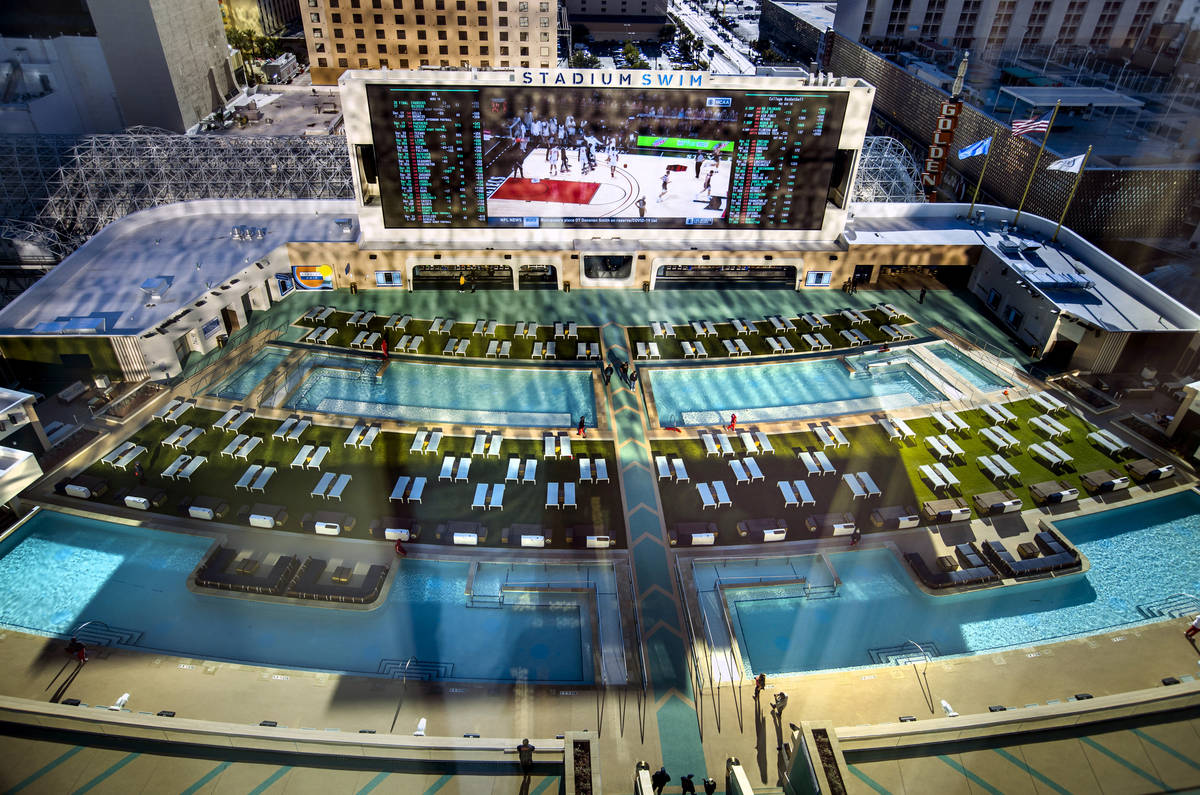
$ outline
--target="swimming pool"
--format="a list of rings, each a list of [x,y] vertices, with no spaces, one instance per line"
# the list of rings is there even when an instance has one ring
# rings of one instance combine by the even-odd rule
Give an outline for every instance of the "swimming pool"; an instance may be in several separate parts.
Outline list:
[[[1196,515],[1200,514],[1200,493],[1188,491],[1156,500],[1057,523],[1092,564],[1087,573],[964,594],[931,596],[917,589],[904,565],[887,549],[834,553],[827,557],[843,583],[836,598],[805,598],[799,586],[738,587],[749,581],[807,577],[811,584],[829,583],[832,578],[819,556],[694,564],[707,625],[724,626],[715,585],[719,578],[731,584],[724,592],[746,670],[765,673],[804,672],[880,664],[916,651],[908,642],[915,641],[936,656],[968,654],[1032,645],[1160,619],[1163,601],[1183,594],[1200,594],[1200,551],[1195,544]]]
[[[776,421],[898,408],[943,400],[947,397],[907,362],[899,361],[887,367],[862,368],[870,372],[853,376],[837,358],[816,361],[695,368],[647,368],[661,427],[727,423],[730,412],[736,412],[741,422]]]
[[[265,348],[257,353],[247,362],[224,379],[215,387],[209,390],[207,394],[211,396],[233,400],[241,400],[251,393],[260,382],[286,358],[286,353],[274,348]]]
[[[948,343],[938,343],[927,346],[926,350],[941,360],[961,377],[981,391],[988,392],[1002,389],[1012,386],[1011,382]]]
[[[100,620],[134,640],[131,648],[198,658],[369,675],[390,675],[411,656],[417,656],[423,670],[447,679],[587,683],[594,680],[592,611],[581,593],[543,593],[473,605],[466,593],[468,562],[403,560],[383,605],[369,612],[261,602],[190,592],[185,581],[212,544],[208,539],[42,511],[0,544],[0,624],[36,634],[62,636],[86,620]],[[561,581],[605,582],[604,564],[584,564],[558,576]],[[547,583],[531,569],[521,581]],[[486,581],[504,580],[498,572]]]
[[[553,427],[574,426],[582,414],[589,425],[596,425],[596,409],[590,369],[444,365],[391,359],[385,368],[381,360],[331,354],[310,353],[303,356],[289,374],[278,394],[266,398],[263,404],[304,411],[312,411],[415,422],[447,422],[528,427]],[[253,359],[243,370],[252,370]]]

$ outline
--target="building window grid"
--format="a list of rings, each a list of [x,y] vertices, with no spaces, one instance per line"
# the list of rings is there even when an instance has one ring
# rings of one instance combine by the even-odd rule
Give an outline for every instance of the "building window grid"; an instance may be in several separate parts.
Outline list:
[[[1071,0],[1063,19],[1059,35],[1059,41],[1069,44],[1073,42],[1078,31],[1087,5],[1087,0]]]
[[[953,46],[960,48],[967,48],[973,46],[974,31],[978,17],[980,5],[980,0],[966,0],[961,9],[958,24],[955,31]]]
[[[1096,47],[1106,46],[1112,34],[1114,26],[1122,4],[1121,0],[1108,0],[1103,6],[1090,42],[1091,46]]]
[[[1000,0],[986,44],[987,51],[1003,48],[1006,39],[1010,28],[1016,0]]]
[[[1136,47],[1152,16],[1157,0],[1142,0],[1137,7],[1133,18],[1130,24],[1124,46],[1130,48]]]
[[[911,0],[897,0],[892,7],[889,17],[885,35],[888,39],[897,38],[902,38],[905,32],[907,20],[911,5]]]
[[[1027,27],[1021,41],[1022,48],[1037,44],[1041,39],[1045,30],[1046,23],[1053,0],[1035,0],[1031,10]]]
[[[927,8],[920,32],[920,36],[922,40],[936,41],[943,19],[945,8],[945,0],[931,0]]]

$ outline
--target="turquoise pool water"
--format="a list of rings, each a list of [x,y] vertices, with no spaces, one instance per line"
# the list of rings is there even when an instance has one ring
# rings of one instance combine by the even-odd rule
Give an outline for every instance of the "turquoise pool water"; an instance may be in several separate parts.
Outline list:
[[[870,374],[852,375],[836,358],[815,361],[694,368],[646,368],[658,413],[661,426],[703,425],[727,422],[730,413],[737,413],[740,422],[792,420],[884,409],[892,409],[945,400],[946,396],[908,364],[900,363],[871,369]]]
[[[200,658],[371,675],[388,674],[414,654],[427,668],[439,662],[442,677],[447,679],[587,683],[594,680],[591,612],[579,596],[564,594],[472,607],[464,595],[469,563],[403,560],[385,601],[378,609],[363,611],[266,603],[190,592],[185,581],[212,544],[207,539],[42,511],[0,545],[0,624],[36,634],[62,636],[86,620],[98,620],[138,637],[134,648]],[[599,573],[582,574],[578,570],[564,578],[601,580]],[[536,572],[529,571],[523,581],[537,581]]]
[[[927,347],[927,350],[941,360],[949,367],[974,386],[981,391],[987,392],[1003,389],[1013,385],[998,373],[994,372],[968,355],[947,343],[937,343]]]
[[[966,654],[1031,645],[1153,620],[1155,604],[1179,594],[1200,594],[1200,546],[1196,545],[1200,494],[1190,491],[1057,524],[1091,562],[1091,569],[1082,574],[959,595],[930,596],[917,589],[905,567],[887,550],[866,550],[828,555],[843,584],[836,599],[805,598],[794,586],[735,587],[751,582],[807,577],[812,584],[829,583],[833,577],[818,555],[755,561],[696,564],[695,569],[708,624],[722,620],[715,584],[718,576],[733,586],[724,591],[746,669],[758,673],[804,672],[886,663],[889,651],[914,640],[938,656]]]
[[[575,425],[582,414],[593,427],[597,421],[591,371],[586,369],[488,366],[461,366],[392,360],[385,369],[380,361],[347,356],[310,354],[300,364],[303,374],[297,389],[283,402],[286,408],[417,422],[446,422],[533,427],[569,427]]]
[[[242,366],[224,379],[207,393],[211,396],[233,400],[242,400],[277,366],[286,358],[286,353],[274,348],[265,348],[256,354]]]

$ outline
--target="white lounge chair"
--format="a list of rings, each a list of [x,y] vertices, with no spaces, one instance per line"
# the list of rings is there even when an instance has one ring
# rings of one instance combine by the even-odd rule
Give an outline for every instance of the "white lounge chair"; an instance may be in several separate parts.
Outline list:
[[[738,338],[733,341],[740,356],[750,356],[752,352],[743,339]]]
[[[399,476],[389,497],[389,501],[403,501],[405,493],[411,480],[410,476],[406,475]]]
[[[352,429],[344,440],[344,447],[352,447],[357,446],[357,443],[365,432],[365,425],[359,421]]]
[[[944,481],[931,465],[925,464],[918,467],[919,472],[928,482],[934,491],[943,489],[948,485]]]
[[[208,460],[205,456],[194,456],[184,469],[177,474],[177,479],[181,479],[190,481],[190,478],[199,468],[203,464]]]
[[[423,475],[415,478],[406,500],[409,503],[422,503],[423,493],[427,480]]]
[[[190,460],[191,456],[184,454],[177,457],[167,468],[162,471],[161,476],[170,479],[174,479],[176,475]]]
[[[560,508],[558,482],[548,482],[547,487],[545,505],[546,508]]]
[[[669,460],[665,455],[656,455],[654,458],[659,480],[668,479],[672,477]]]
[[[255,436],[249,439],[235,452],[234,457],[238,459],[246,460],[251,453],[263,442],[263,438]]]
[[[722,432],[717,434],[717,438],[723,456],[733,456],[735,453],[734,449],[729,438],[725,433]]]
[[[476,321],[470,336],[482,335],[485,329],[486,323],[485,319],[480,319]]]
[[[569,459],[573,457],[571,438],[568,434],[560,434],[559,439],[559,447],[560,445],[559,456],[560,459],[565,458]]]
[[[704,445],[707,456],[720,456],[721,454],[716,442],[711,434],[706,431],[701,431],[699,436]]]
[[[712,494],[711,490],[708,483],[700,482],[695,485],[701,501],[701,508],[716,508],[717,506]]]
[[[607,464],[606,459],[602,458],[593,459],[593,465],[595,472],[595,482],[609,482],[609,478],[607,470]]]
[[[881,491],[868,473],[864,471],[856,474],[864,489],[869,497],[881,496]]]
[[[731,507],[732,503],[724,483],[721,480],[713,481],[711,485],[716,496],[718,507],[723,505]]]
[[[784,499],[785,507],[798,507],[798,502],[790,482],[781,480],[777,482],[777,486]]]
[[[185,450],[197,439],[204,435],[204,429],[196,427],[198,428],[192,428],[176,443],[176,447],[181,450]]]
[[[754,434],[759,446],[764,454],[770,454],[774,452],[774,450],[768,436],[764,432],[755,430]]]
[[[536,477],[537,461],[533,457],[525,460],[522,482],[525,483],[536,483]]]
[[[793,480],[792,484],[798,498],[801,506],[808,505],[815,506],[816,502],[805,480]]]
[[[177,399],[172,399],[153,414],[151,418],[158,420],[163,420],[183,402]]]
[[[813,455],[806,451],[798,451],[797,456],[805,466],[809,476],[817,476],[822,474],[821,468]]]
[[[836,475],[837,471],[826,454],[822,451],[816,451],[812,454],[816,461],[821,466],[821,475]]]
[[[225,428],[226,431],[238,432],[242,426],[254,417],[254,413],[249,411],[241,411]]]
[[[356,348],[360,347],[361,343],[367,338],[368,334],[366,331],[359,331],[351,342],[349,347]]]
[[[842,476],[844,482],[850,489],[853,499],[865,498],[866,492],[860,483],[856,475],[852,473],[847,473]]]
[[[722,342],[728,355],[732,357],[736,357],[740,355],[738,350],[729,339],[723,339]]]
[[[581,457],[579,460],[579,473],[578,480],[591,482],[592,478],[591,461],[586,457]]]
[[[671,461],[675,474],[676,482],[680,483],[689,482],[689,476],[684,462],[682,458],[676,457]]]
[[[303,446],[292,460],[289,468],[303,468],[309,456],[315,448],[315,445],[308,444]]]
[[[741,461],[733,459],[728,462],[737,484],[749,483],[750,481],[749,477]]]
[[[459,340],[456,338],[451,338],[447,340],[442,353],[443,356],[448,356],[453,354],[455,346]]]
[[[330,447],[322,445],[315,450],[307,465],[307,469],[321,469],[322,464],[325,457],[330,451]]]
[[[249,491],[250,484],[262,469],[262,465],[254,464],[248,467],[234,486],[236,489]]]
[[[409,453],[414,454],[423,453],[429,435],[427,431],[422,429],[415,434],[414,439],[410,446]]]
[[[468,457],[463,457],[458,460],[458,463],[454,478],[455,482],[469,480],[469,473],[472,459]]]
[[[455,356],[466,356],[469,344],[469,339],[465,338],[459,340],[457,345],[455,346],[454,353]]]
[[[376,425],[372,425],[360,439],[357,446],[361,449],[372,449],[374,441],[381,432],[381,428]]]
[[[505,482],[519,482],[520,476],[520,469],[522,461],[519,457],[513,457],[509,459],[505,478]]]
[[[696,349],[692,342],[686,341],[682,341],[681,344],[684,358],[696,358]]]
[[[441,430],[436,429],[430,433],[427,445],[425,449],[425,454],[436,455],[440,447],[440,443],[443,437]]]
[[[638,342],[635,344],[636,352],[636,359],[648,359],[649,355],[649,350],[647,344],[644,342]]]
[[[777,338],[769,336],[765,338],[770,350],[770,354],[783,354],[784,350],[782,346],[776,339]]]
[[[506,485],[502,483],[498,483],[492,485],[491,493],[487,503],[487,509],[503,509],[503,501]]]
[[[485,452],[487,441],[487,433],[479,429],[475,434],[471,457],[482,456]]]
[[[284,439],[298,420],[294,417],[289,417],[283,421],[279,427],[272,433],[272,438],[279,439]]]
[[[340,503],[344,491],[351,481],[352,477],[349,473],[338,475],[337,480],[326,496],[329,499],[337,499]]]
[[[224,430],[226,425],[242,412],[237,408],[231,408],[226,411],[212,426],[213,429]]]
[[[250,488],[250,491],[256,491],[264,493],[267,485],[270,480],[276,472],[276,468],[272,466],[266,466],[259,474]]]
[[[577,508],[576,499],[576,483],[568,481],[562,484],[562,508]]]
[[[501,344],[498,356],[498,358],[511,358],[511,340],[504,340]]]
[[[106,464],[112,465],[126,453],[136,446],[133,442],[128,441],[124,442],[102,458],[101,461]]]
[[[494,339],[489,341],[485,356],[487,358],[498,358],[499,345],[499,341]]]
[[[245,434],[239,434],[222,450],[220,455],[233,457],[236,452],[250,437]]]
[[[543,458],[548,459],[553,458],[557,458],[557,437],[550,434],[545,434],[543,438]]]
[[[502,433],[496,432],[491,435],[488,446],[487,455],[489,457],[501,457],[501,449],[504,438]]]
[[[476,487],[471,508],[481,510],[486,509],[486,497],[489,486],[484,483],[479,483]]]
[[[329,488],[337,477],[337,473],[327,472],[322,474],[316,485],[310,493],[310,497],[324,498]]]
[[[751,481],[755,481],[764,480],[764,476],[755,458],[746,458],[742,460],[742,462],[748,472]]]
[[[408,343],[407,352],[412,353],[417,353],[424,340],[424,336],[416,336]]]

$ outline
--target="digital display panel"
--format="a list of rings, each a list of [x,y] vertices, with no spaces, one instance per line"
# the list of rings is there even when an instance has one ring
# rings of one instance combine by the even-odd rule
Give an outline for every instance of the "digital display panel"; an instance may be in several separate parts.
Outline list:
[[[620,227],[750,229],[819,229],[822,225],[846,103],[845,92],[755,90],[494,86],[434,87],[373,84],[367,90],[384,223],[387,228],[486,227],[551,228]]]

